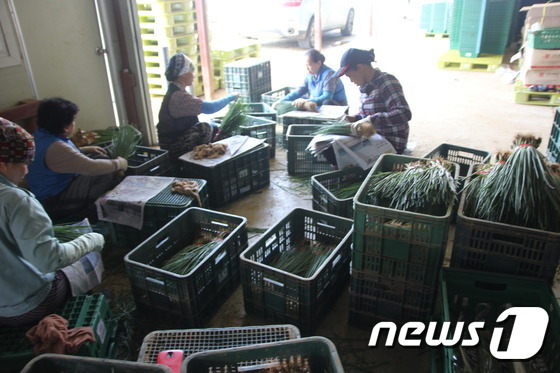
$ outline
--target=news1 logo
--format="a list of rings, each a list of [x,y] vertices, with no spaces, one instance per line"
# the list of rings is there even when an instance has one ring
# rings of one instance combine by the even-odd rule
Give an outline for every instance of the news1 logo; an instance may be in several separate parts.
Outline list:
[[[512,307],[505,310],[497,317],[496,322],[501,323],[513,316],[514,322],[506,349],[499,350],[504,333],[504,327],[494,327],[490,343],[490,352],[497,359],[513,359],[517,360],[528,359],[537,354],[543,344],[549,320],[548,314],[544,309],[537,307]],[[439,337],[435,337],[438,322],[430,322],[424,336],[426,344],[433,347],[442,346],[451,347],[459,344],[465,347],[477,345],[480,341],[477,329],[483,329],[485,322],[477,321],[467,324],[467,333],[463,333],[465,326],[464,322],[459,321],[455,323],[447,322],[442,323]],[[427,327],[424,322],[407,322],[400,329],[398,336],[398,344],[405,347],[420,346],[422,342],[421,336]],[[377,346],[380,332],[384,329],[388,331],[385,346],[393,346],[397,332],[397,325],[392,322],[380,322],[373,327],[368,346]],[[449,337],[450,325],[456,325],[453,335]]]

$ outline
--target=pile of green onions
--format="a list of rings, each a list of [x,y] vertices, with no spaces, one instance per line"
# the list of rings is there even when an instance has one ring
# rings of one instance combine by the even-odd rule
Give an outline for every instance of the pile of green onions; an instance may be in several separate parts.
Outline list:
[[[167,271],[180,275],[186,275],[192,271],[196,266],[206,258],[221,244],[224,239],[220,238],[228,235],[224,233],[224,234],[218,237],[211,237],[207,235],[201,235],[194,243],[187,246],[180,250],[175,254],[164,262],[160,268]]]
[[[545,161],[544,157],[537,149],[542,140],[533,136],[517,135],[514,141],[512,153],[506,161],[488,170],[483,170],[474,174],[471,181],[465,188],[465,200],[464,213],[468,216],[475,218],[519,226],[555,232],[560,232],[560,220],[557,215],[560,210],[560,180]]]
[[[281,101],[279,102],[274,104],[274,110],[276,111],[277,115],[281,115],[295,110],[296,108],[292,105],[292,101]]]
[[[295,242],[291,248],[282,252],[271,260],[267,265],[298,276],[306,278],[312,277],[317,271],[335,248],[316,241],[300,240]]]
[[[311,135],[341,135],[348,136],[352,135],[351,130],[349,123],[345,122],[335,122],[331,123],[327,123],[316,130]]]
[[[91,227],[86,225],[82,226],[66,224],[62,224],[60,225],[53,225],[53,232],[55,237],[62,243],[66,243],[71,241],[79,237],[84,234],[84,229],[91,229]]]
[[[229,109],[225,116],[222,118],[219,130],[216,136],[216,140],[222,139],[230,137],[238,132],[240,127],[244,125],[247,121],[247,105],[241,101],[237,100],[234,103],[230,104]]]
[[[137,146],[140,142],[142,138],[141,132],[134,127],[130,125],[122,125],[115,133],[112,138],[111,143],[107,148],[107,151],[110,157],[114,159],[120,157],[127,159],[136,153]]]
[[[455,167],[450,163],[440,159],[435,159],[428,161],[423,160],[408,163],[403,165],[401,170],[379,173],[372,176],[368,182],[368,189],[366,203],[401,210],[439,216],[444,215],[450,204],[454,203],[457,197],[456,183],[450,171]]]
[[[362,181],[358,182],[331,190],[331,193],[336,197],[340,199],[345,199],[354,197],[357,192],[362,184]]]

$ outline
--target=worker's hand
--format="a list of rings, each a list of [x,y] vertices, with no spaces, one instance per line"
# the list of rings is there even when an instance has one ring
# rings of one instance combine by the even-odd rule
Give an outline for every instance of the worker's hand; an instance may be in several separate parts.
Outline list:
[[[99,252],[103,249],[105,242],[104,236],[98,233],[92,232],[91,233],[87,233],[81,236],[82,237],[88,242],[88,245],[90,249],[89,252],[94,251]]]
[[[66,244],[66,249],[62,253],[61,263],[63,267],[70,265],[89,253],[94,251],[99,252],[103,249],[105,242],[103,235],[93,232],[84,234]]]
[[[292,105],[298,110],[303,110],[304,108],[304,106],[307,101],[306,99],[302,98],[298,98],[292,102]]]
[[[375,128],[372,123],[370,118],[369,116],[365,118],[357,121],[356,121],[351,124],[351,131],[354,136],[361,136],[367,138],[373,136],[376,132]]]
[[[355,121],[359,120],[357,116],[349,115],[348,115],[344,117],[344,121],[345,120],[352,123],[353,122],[357,122]]]
[[[107,152],[104,148],[97,146],[92,145],[90,146],[86,146],[80,147],[80,149],[83,153],[92,154],[98,154],[105,155],[108,153]]]
[[[303,109],[307,111],[317,112],[317,103],[313,101],[306,101],[303,106]]]
[[[117,170],[119,170],[126,171],[128,167],[128,162],[125,158],[119,157],[117,157],[115,161],[116,161],[117,165]]]

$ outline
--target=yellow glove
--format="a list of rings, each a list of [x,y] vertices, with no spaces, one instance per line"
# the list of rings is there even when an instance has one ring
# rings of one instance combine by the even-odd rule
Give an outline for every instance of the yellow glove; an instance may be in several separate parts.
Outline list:
[[[304,106],[307,101],[306,99],[302,98],[298,98],[292,102],[292,105],[298,110],[303,110],[304,108]]]
[[[351,124],[351,131],[354,136],[360,136],[368,138],[372,136],[376,133],[375,127],[373,125],[369,116],[365,118],[357,121]]]

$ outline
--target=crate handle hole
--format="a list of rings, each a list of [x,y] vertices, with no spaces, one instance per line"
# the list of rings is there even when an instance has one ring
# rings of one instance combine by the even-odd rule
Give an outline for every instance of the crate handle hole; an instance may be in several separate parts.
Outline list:
[[[211,221],[211,225],[212,224],[218,225],[224,227],[228,227],[228,224],[222,222],[216,221]]]
[[[336,227],[334,226],[319,222],[318,221],[317,225],[320,226],[331,229],[335,229]]]
[[[150,172],[153,172],[159,169],[160,167],[160,165],[156,166],[154,168],[150,169]]]
[[[264,277],[263,276],[263,280],[274,285],[281,286],[279,287],[284,287],[284,284],[274,280]]]
[[[158,285],[163,286],[166,284],[163,281],[155,279],[150,277],[146,277],[146,281],[151,282]]]
[[[169,236],[167,236],[161,240],[157,243],[156,248],[159,248],[163,245],[169,240]]]
[[[217,264],[226,256],[226,252],[224,251],[225,252],[221,252],[223,253],[219,255],[215,260],[215,264]]]

